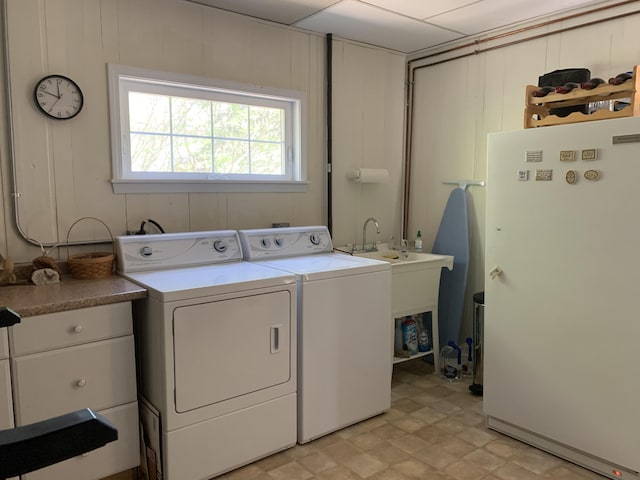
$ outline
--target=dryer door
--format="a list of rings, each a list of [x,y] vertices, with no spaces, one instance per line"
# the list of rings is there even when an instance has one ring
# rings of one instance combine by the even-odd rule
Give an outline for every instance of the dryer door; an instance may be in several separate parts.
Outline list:
[[[175,373],[175,388],[176,412],[181,413],[288,382],[292,374],[290,358],[291,346],[291,314],[291,292],[287,290],[242,296],[208,303],[178,307],[173,312]]]

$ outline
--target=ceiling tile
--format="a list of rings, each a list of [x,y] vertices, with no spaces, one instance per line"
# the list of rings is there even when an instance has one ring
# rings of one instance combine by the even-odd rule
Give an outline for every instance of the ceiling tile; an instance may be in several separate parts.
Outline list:
[[[432,17],[428,21],[437,25],[471,35],[537,18],[542,16],[560,12],[568,9],[603,2],[601,1],[569,0],[538,0],[534,2],[527,0],[483,0],[465,7]]]
[[[566,11],[572,9],[610,2],[609,0],[391,0],[185,0],[287,25],[294,25],[301,28],[322,33],[332,33],[338,36],[407,53],[431,47],[466,36],[514,25],[541,17]]]
[[[390,11],[399,13],[417,19],[424,19],[466,6],[471,4],[479,2],[483,0],[433,0],[427,1],[405,0],[361,0],[364,2]]]
[[[288,25],[290,25],[318,11],[328,7],[338,2],[340,0],[227,0],[186,0],[192,2],[210,6],[246,15]]]
[[[296,27],[326,33],[330,33],[346,38],[403,52],[409,52],[424,48],[426,46],[438,44],[462,37],[458,33],[386,11],[368,4],[353,0],[345,0],[339,3],[305,19],[295,24]]]

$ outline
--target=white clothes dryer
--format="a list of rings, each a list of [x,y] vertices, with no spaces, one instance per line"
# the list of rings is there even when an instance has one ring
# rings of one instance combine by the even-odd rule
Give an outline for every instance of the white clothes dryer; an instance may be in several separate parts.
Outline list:
[[[148,299],[137,303],[135,319],[139,369],[141,404],[146,405],[141,417],[146,420],[145,436],[161,458],[160,466],[164,480],[200,480],[210,478],[296,444],[296,330],[297,288],[295,275],[242,261],[242,252],[236,231],[210,231],[172,234],[116,237],[119,274],[148,289]]]
[[[391,266],[388,262],[353,257],[340,253],[334,253],[329,232],[325,226],[313,226],[239,231],[245,258],[253,263],[296,274],[298,289],[298,443],[304,443],[383,412],[390,408],[393,343],[393,327],[391,319]]]

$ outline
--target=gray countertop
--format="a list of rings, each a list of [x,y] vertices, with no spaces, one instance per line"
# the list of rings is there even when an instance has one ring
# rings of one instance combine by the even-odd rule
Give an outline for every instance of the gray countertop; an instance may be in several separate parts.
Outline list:
[[[63,275],[62,282],[55,284],[38,286],[31,284],[23,284],[0,287],[0,306],[8,307],[25,317],[90,307],[139,299],[147,297],[147,290],[115,274],[106,278],[90,280],[80,280],[74,279],[67,275]]]

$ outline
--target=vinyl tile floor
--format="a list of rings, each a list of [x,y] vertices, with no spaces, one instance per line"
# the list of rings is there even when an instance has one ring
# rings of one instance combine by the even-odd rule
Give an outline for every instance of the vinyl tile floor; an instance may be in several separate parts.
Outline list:
[[[606,478],[486,428],[482,407],[482,397],[472,395],[468,390],[469,380],[456,383],[446,383],[433,373],[433,366],[420,358],[394,365],[392,384],[392,405],[389,411],[306,444],[299,445],[218,477],[225,480],[443,480],[593,480]]]

